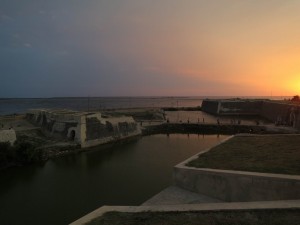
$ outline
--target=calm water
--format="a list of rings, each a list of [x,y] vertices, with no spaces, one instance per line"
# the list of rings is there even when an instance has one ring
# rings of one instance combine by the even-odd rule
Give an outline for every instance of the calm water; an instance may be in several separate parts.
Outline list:
[[[15,168],[0,172],[0,202],[1,206],[0,215],[0,224],[22,225],[27,224],[49,224],[53,225],[66,224],[73,221],[95,209],[103,205],[139,205],[172,183],[172,170],[173,166],[191,156],[223,140],[227,136],[209,135],[193,135],[173,134],[169,136],[163,135],[148,136],[125,144],[95,148],[95,150],[51,160],[43,165],[33,165],[19,168]]]
[[[0,115],[4,115],[16,113],[25,113],[28,109],[37,108],[60,108],[76,110],[82,111],[93,110],[117,109],[121,108],[160,107],[192,107],[201,106],[203,99],[208,98],[231,98],[236,96],[229,97],[229,96],[224,97],[220,96],[209,97],[204,96],[200,97],[89,97],[67,98],[24,98],[8,99],[0,98]],[[274,97],[271,99],[281,99],[284,97]],[[257,98],[269,98],[267,97],[254,97]],[[253,97],[244,97],[247,98],[255,98]]]
[[[16,113],[25,113],[28,109],[39,108],[60,108],[76,110],[82,111],[93,110],[118,109],[117,108],[156,107],[193,107],[200,106],[204,97],[90,97],[92,98],[84,97],[79,97],[77,98],[47,98],[25,99],[0,99],[0,115],[4,115]]]

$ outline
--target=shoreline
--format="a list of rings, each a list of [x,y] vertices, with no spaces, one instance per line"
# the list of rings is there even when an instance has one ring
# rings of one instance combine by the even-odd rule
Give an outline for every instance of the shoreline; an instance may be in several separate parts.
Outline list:
[[[228,120],[233,117],[219,117],[208,115],[212,118],[206,122],[198,122],[194,122],[196,118],[190,122],[188,117],[187,122],[175,122],[173,117],[173,121],[169,122],[169,118],[166,118],[167,112],[179,111],[186,113],[187,116],[195,110],[201,112],[200,107],[160,108],[152,108],[138,107],[136,108],[131,108],[118,110],[114,109],[110,111],[104,111],[103,114],[109,116],[122,116],[120,115],[132,116],[140,126],[142,131],[141,137],[144,136],[158,134],[172,134],[176,133],[187,134],[196,134],[200,135],[209,134],[226,134],[231,135],[240,133],[261,134],[269,134],[292,133],[297,132],[283,127],[269,127],[266,125],[251,125],[252,118],[255,121],[258,117],[247,117],[249,123],[235,124],[231,124]],[[43,129],[34,125],[27,120],[25,114],[12,114],[10,115],[0,116],[0,129],[6,129],[11,128],[15,130],[18,142],[28,142],[32,144],[35,149],[41,150],[43,155],[42,159],[32,163],[46,162],[48,159],[60,157],[71,154],[76,154],[83,151],[88,151],[93,148],[80,149],[74,142],[66,139],[58,139],[48,136],[47,132],[43,132]],[[17,163],[11,162],[6,166],[2,166],[1,170],[16,166],[25,165],[22,163]],[[215,119],[220,118],[221,123],[211,123]],[[112,141],[103,145],[113,144],[116,142]],[[121,143],[128,139],[117,141],[116,143]],[[170,111],[166,111],[163,109],[173,109]],[[182,111],[182,109],[189,109],[187,110]]]

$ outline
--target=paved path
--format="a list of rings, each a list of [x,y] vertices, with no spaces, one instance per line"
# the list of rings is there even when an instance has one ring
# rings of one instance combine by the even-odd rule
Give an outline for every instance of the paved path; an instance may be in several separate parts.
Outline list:
[[[159,205],[168,205],[189,204],[210,203],[217,203],[222,202],[221,200],[217,199],[204,195],[199,194],[185,190],[176,186],[170,186],[154,196],[142,204],[142,206]]]
[[[90,221],[103,215],[104,213],[113,211],[124,212],[129,212],[133,213],[150,211],[157,212],[177,212],[182,211],[180,212],[195,211],[209,211],[232,210],[246,210],[269,209],[300,209],[300,200],[289,200],[287,201],[274,201],[252,202],[242,202],[220,203],[212,203],[192,204],[170,205],[164,205],[142,206],[105,206],[101,207],[79,219],[71,223],[70,225],[82,225]]]

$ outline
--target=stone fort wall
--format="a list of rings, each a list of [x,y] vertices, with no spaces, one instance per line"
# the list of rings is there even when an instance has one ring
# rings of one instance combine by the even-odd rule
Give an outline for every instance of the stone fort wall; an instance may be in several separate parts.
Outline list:
[[[0,130],[0,142],[9,142],[12,146],[15,143],[16,139],[16,134],[15,130],[11,129],[7,130]]]
[[[132,117],[104,118],[101,117],[101,113],[94,113],[76,112],[65,110],[32,110],[27,113],[27,119],[36,125],[40,126],[43,132],[48,136],[59,139],[77,142],[83,148],[115,141],[133,136],[140,135],[141,131],[139,126],[133,119]]]
[[[203,100],[202,107],[202,111],[216,115],[257,115],[262,117],[275,123],[292,126],[296,128],[300,129],[300,105],[291,104],[287,103],[265,100],[236,100]]]

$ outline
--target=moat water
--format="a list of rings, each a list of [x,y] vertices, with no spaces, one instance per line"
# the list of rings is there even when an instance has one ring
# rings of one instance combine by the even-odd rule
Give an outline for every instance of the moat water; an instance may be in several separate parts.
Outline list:
[[[168,186],[172,184],[172,168],[178,163],[199,152],[218,143],[228,137],[224,135],[216,135],[172,134],[168,135],[159,135],[147,136],[130,142],[108,146],[97,147],[90,151],[51,160],[42,165],[33,165],[10,169],[0,172],[1,183],[0,188],[0,223],[5,225],[46,224],[52,225],[67,224],[77,219],[103,205],[139,205]]]

